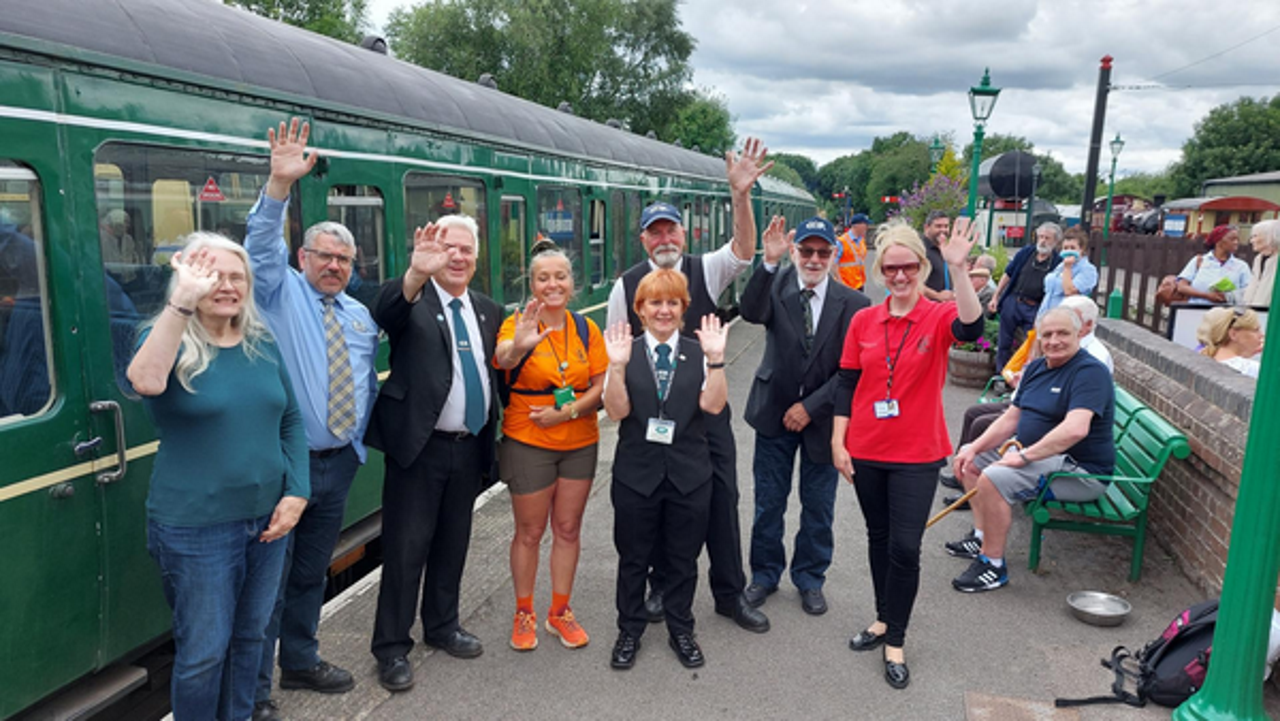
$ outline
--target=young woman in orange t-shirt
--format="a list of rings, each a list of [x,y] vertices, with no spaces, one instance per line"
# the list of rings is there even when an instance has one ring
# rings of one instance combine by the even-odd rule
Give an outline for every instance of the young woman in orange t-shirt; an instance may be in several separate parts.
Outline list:
[[[588,331],[586,346],[567,306],[574,293],[572,265],[565,253],[549,241],[539,241],[533,248],[529,271],[532,298],[524,310],[509,317],[500,330],[494,358],[495,367],[510,371],[524,361],[505,410],[499,454],[500,477],[509,487],[515,519],[515,533],[509,554],[516,600],[511,646],[522,652],[537,647],[537,626],[533,600],[541,540],[550,518],[553,536],[550,560],[553,597],[545,628],[568,648],[585,647],[589,637],[576,621],[568,604],[580,552],[579,529],[595,471],[599,436],[597,414],[609,358],[596,323],[584,318]]]

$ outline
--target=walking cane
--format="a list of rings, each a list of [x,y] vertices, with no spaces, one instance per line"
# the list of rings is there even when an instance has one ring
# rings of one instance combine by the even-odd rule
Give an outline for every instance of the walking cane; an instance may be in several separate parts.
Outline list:
[[[946,516],[970,500],[976,494],[978,489],[974,488],[964,493],[954,502],[929,519],[926,524],[927,529]],[[1001,457],[1011,446],[1021,449],[1023,445],[1015,439],[1011,439],[1000,446],[998,453]]]

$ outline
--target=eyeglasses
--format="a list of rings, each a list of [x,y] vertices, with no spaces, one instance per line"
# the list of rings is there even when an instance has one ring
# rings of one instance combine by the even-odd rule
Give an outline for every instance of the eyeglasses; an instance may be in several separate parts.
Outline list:
[[[802,258],[808,259],[812,257],[816,254],[820,259],[825,260],[830,258],[833,254],[834,249],[829,247],[818,248],[802,246],[798,246],[797,251]]]
[[[914,262],[910,263],[893,265],[886,264],[882,265],[881,269],[885,278],[890,279],[896,277],[899,272],[905,274],[908,278],[912,278],[916,276],[920,270],[921,266],[919,262]]]
[[[337,254],[304,247],[303,251],[315,257],[321,262],[326,265],[336,262],[340,267],[350,267],[356,257],[341,254]]]

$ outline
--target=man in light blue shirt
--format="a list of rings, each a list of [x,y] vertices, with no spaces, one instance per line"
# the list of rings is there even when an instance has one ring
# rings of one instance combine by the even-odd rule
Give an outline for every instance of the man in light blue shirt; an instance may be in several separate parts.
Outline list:
[[[283,124],[267,133],[271,144],[271,177],[248,217],[245,247],[249,254],[257,305],[280,348],[302,412],[310,451],[311,500],[289,539],[289,551],[273,616],[266,632],[253,720],[264,721],[280,718],[270,697],[277,637],[280,642],[281,687],[342,694],[355,686],[351,674],[320,659],[316,634],[331,555],[341,528],[348,492],[356,472],[367,456],[362,440],[377,391],[376,356],[379,332],[367,308],[346,293],[357,251],[351,232],[339,223],[320,222],[307,230],[297,256],[301,272],[288,265],[288,246],[284,236],[290,187],[314,167],[316,153],[304,154],[310,127],[294,118],[288,128]]]

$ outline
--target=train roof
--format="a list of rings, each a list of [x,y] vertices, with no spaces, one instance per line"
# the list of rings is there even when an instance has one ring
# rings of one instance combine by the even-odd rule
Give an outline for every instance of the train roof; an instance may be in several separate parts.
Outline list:
[[[563,112],[359,47],[265,18],[214,0],[6,0],[0,16],[0,46],[6,45],[4,34],[65,46],[46,51],[85,61],[84,53],[67,52],[65,48],[87,50],[100,55],[90,61],[113,66],[115,58],[149,65],[158,77],[175,70],[235,85],[243,93],[246,85],[308,98],[318,107],[344,106],[408,119],[446,133],[458,133],[522,147],[723,181],[723,161]],[[812,198],[787,183],[785,189],[766,186],[772,192]]]

